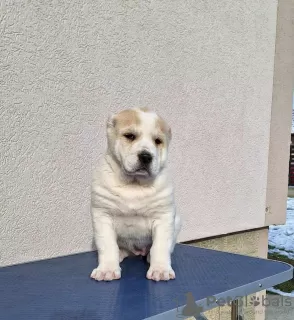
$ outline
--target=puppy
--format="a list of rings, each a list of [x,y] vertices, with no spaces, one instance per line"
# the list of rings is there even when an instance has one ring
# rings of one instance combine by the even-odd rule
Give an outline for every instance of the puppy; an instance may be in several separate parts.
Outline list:
[[[129,255],[147,255],[147,260],[150,264],[146,277],[155,281],[175,279],[175,273],[171,266],[171,257],[181,225],[180,219],[175,210],[172,185],[169,179],[166,166],[168,149],[171,139],[171,131],[168,125],[155,113],[147,110],[134,108],[121,111],[108,119],[107,128],[108,149],[94,174],[92,185],[92,194],[91,209],[95,241],[98,251],[98,267],[93,270],[91,277],[99,281],[110,281],[121,277],[120,262]]]

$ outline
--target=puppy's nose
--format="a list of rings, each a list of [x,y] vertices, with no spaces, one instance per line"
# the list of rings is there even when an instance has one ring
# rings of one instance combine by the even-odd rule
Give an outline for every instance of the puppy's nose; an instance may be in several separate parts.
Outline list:
[[[139,152],[138,157],[141,163],[145,165],[150,164],[152,160],[152,156],[149,152],[145,151],[144,151],[140,153]]]

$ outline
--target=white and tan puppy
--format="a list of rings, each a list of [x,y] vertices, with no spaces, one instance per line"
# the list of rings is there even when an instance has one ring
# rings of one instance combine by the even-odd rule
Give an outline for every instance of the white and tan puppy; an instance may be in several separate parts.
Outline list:
[[[151,263],[146,277],[156,281],[174,279],[175,274],[171,266],[171,254],[174,248],[180,228],[180,219],[175,211],[172,185],[169,179],[166,166],[167,160],[168,148],[171,138],[171,131],[167,124],[156,114],[145,109],[127,109],[109,118],[107,125],[108,148],[104,157],[95,172],[92,185],[92,198],[91,207],[95,240],[98,251],[98,267],[93,270],[91,277],[99,281],[103,280],[108,281],[121,278],[120,262],[129,255],[148,255],[147,260]]]

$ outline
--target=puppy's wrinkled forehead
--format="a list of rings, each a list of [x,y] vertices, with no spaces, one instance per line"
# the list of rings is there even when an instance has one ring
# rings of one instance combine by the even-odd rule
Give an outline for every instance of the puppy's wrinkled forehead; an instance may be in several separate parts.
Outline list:
[[[135,129],[146,131],[157,131],[167,136],[168,140],[172,139],[171,138],[171,132],[170,128],[164,120],[159,116],[155,113],[145,108],[131,109],[124,110],[113,116],[112,121],[112,125],[116,130],[117,132],[121,132],[130,129]]]

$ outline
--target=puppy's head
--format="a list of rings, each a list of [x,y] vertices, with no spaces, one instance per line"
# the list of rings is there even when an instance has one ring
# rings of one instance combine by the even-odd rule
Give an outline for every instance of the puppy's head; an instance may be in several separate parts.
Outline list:
[[[134,177],[138,179],[155,178],[166,164],[169,143],[171,139],[171,131],[168,125],[156,114],[146,109],[126,109],[110,117],[108,121],[107,128],[108,146],[111,154],[119,164],[124,174]]]

